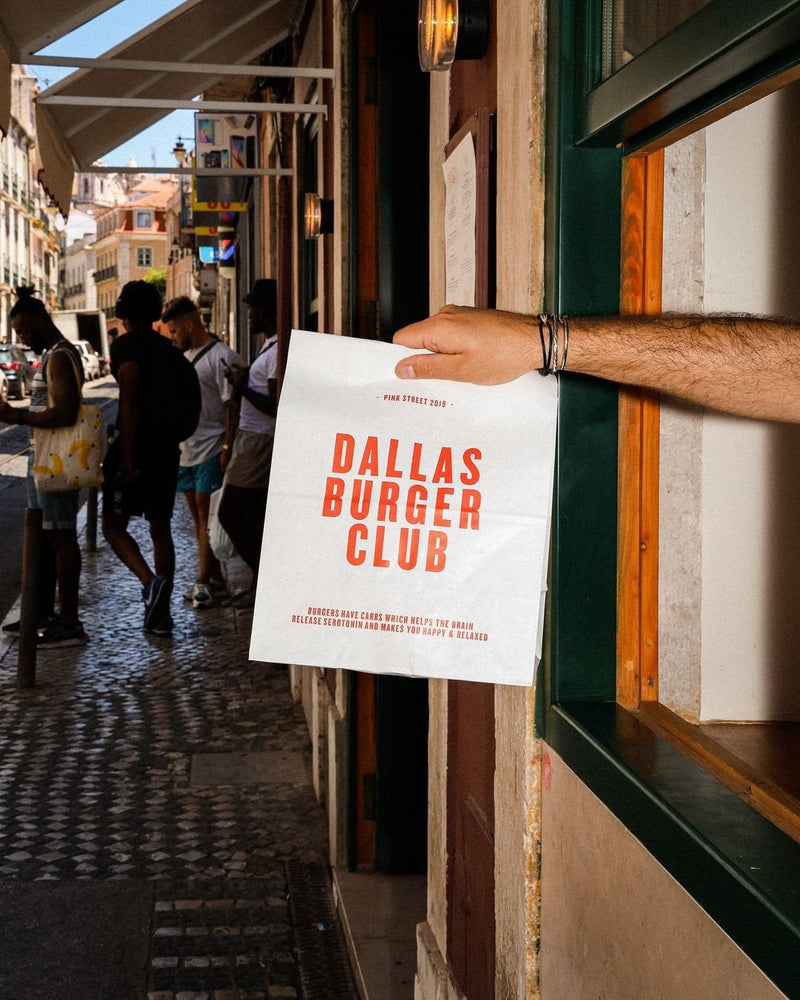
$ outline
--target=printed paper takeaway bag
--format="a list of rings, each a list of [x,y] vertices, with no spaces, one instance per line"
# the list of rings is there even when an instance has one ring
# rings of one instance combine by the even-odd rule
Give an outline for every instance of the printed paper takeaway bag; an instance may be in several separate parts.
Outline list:
[[[531,683],[539,652],[552,494],[557,400],[557,380],[533,373],[504,386],[485,387],[438,381],[400,381],[393,367],[409,350],[381,343],[294,330],[279,410],[250,651],[251,659],[387,673],[524,685]]]

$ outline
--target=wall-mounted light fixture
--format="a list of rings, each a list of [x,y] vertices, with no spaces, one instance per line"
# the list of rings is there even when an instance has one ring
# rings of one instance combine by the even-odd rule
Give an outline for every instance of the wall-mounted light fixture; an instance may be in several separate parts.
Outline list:
[[[488,0],[420,0],[418,11],[418,47],[420,67],[426,72],[448,69],[454,60],[482,58],[486,52],[488,42],[489,14]]]
[[[333,232],[333,200],[325,199],[315,193],[307,193],[305,197],[304,216],[304,233],[305,239],[315,239],[324,234]]]

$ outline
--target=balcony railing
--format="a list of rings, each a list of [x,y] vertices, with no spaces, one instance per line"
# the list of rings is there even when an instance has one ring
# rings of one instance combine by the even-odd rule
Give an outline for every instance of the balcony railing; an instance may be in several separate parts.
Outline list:
[[[112,266],[101,269],[95,271],[94,276],[95,283],[97,283],[117,277],[117,265],[112,265]]]

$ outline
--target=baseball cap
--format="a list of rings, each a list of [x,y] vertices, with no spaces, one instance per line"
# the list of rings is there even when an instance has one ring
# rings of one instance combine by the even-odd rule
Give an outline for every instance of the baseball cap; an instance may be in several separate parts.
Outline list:
[[[250,291],[243,298],[243,302],[257,308],[266,309],[275,309],[277,300],[277,280],[262,278],[255,281]]]

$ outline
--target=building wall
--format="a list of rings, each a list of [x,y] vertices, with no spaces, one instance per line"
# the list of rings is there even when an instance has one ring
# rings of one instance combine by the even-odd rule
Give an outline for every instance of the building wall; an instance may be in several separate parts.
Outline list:
[[[56,303],[58,272],[56,259],[55,224],[56,212],[48,206],[46,194],[36,181],[35,160],[35,126],[32,101],[36,80],[20,66],[13,66],[11,78],[11,118],[7,134],[0,139],[0,339],[15,340],[16,336],[8,325],[8,311],[15,300],[14,289],[20,285],[33,285],[37,295],[51,307]]]
[[[660,648],[663,699],[688,719],[741,721],[800,719],[800,678],[785,666],[793,662],[800,637],[800,601],[797,596],[795,551],[800,540],[800,495],[787,471],[800,463],[800,432],[792,427],[744,420],[668,405],[662,416]],[[800,255],[792,221],[800,204],[800,187],[791,164],[797,160],[800,90],[796,84],[759,101],[667,150],[664,304],[666,310],[771,314],[800,318]]]
[[[497,146],[497,307],[529,312],[538,310],[543,296],[544,214],[543,128],[544,5],[536,0],[498,0],[496,7],[498,66],[513,67],[513,71],[498,73]],[[533,735],[534,689],[499,686],[495,690],[496,773],[495,778],[495,904],[496,968],[495,995],[499,1000],[536,996],[538,975],[540,816],[540,745]],[[429,776],[429,844],[427,922],[418,926],[417,1000],[459,995],[447,965],[447,684],[436,680],[430,683]],[[435,312],[444,302],[444,186],[442,178],[443,149],[449,138],[449,73],[435,73],[431,80],[430,148],[430,309]]]
[[[498,66],[515,66],[514,73],[498,72],[497,167],[497,308],[529,313],[540,310],[544,294],[544,105],[545,16],[544,3],[497,0]],[[495,779],[495,811],[496,999],[500,1000],[536,996],[539,968],[539,868],[541,825],[540,775],[540,741],[534,738],[534,688],[499,686],[495,689],[496,772]]]
[[[543,795],[541,978],[541,1000],[570,1000],[583,997],[604,1000],[711,1000],[777,1000],[784,996],[761,972],[573,773],[554,752],[545,747],[546,779]]]

